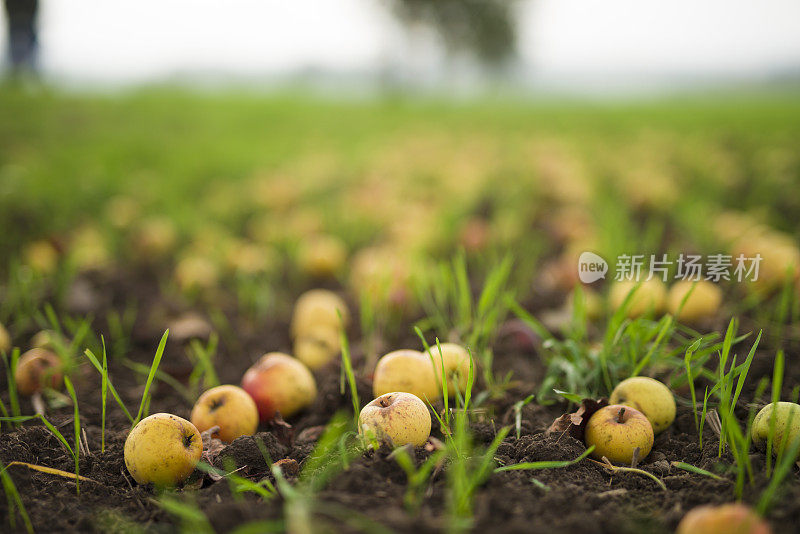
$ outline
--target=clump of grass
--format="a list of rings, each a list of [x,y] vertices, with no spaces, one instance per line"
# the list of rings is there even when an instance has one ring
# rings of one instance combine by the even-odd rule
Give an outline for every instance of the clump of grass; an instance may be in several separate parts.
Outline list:
[[[218,337],[216,333],[212,332],[209,338],[208,343],[204,346],[198,339],[192,339],[187,350],[187,356],[195,364],[189,378],[189,390],[193,398],[198,397],[202,389],[208,389],[214,387],[219,386],[220,382],[213,363],[218,347]]]
[[[8,521],[12,529],[16,529],[16,516],[19,515],[23,522],[25,530],[30,534],[33,534],[34,530],[29,516],[20,495],[7,470],[7,467],[0,462],[0,481],[2,483],[8,506]]]
[[[475,298],[472,291],[465,255],[462,250],[450,263],[443,263],[427,278],[416,285],[418,297],[427,317],[416,325],[423,331],[431,330],[449,333],[448,339],[454,337],[476,354],[483,368],[484,376],[488,389],[496,388],[495,379],[491,372],[493,356],[490,347],[490,343],[499,326],[505,319],[509,312],[508,302],[513,296],[513,291],[509,287],[510,276],[513,264],[512,257],[508,255],[495,265],[486,276],[480,294]]]
[[[361,408],[354,371],[350,354],[349,343],[348,338],[343,328],[340,333],[341,355],[342,362],[340,378],[340,392],[343,396],[345,392],[345,378],[350,391],[353,408],[354,425],[358,429],[358,422]],[[342,322],[341,313],[337,309],[337,314]]]
[[[410,513],[415,514],[421,505],[424,495],[424,491],[435,471],[442,467],[447,452],[443,450],[436,451],[417,467],[414,460],[406,447],[400,447],[391,453],[391,458],[393,458],[405,473],[407,478],[407,485],[403,501],[406,508]]]
[[[190,494],[184,493],[183,498],[179,498],[176,493],[166,492],[151,501],[177,519],[180,525],[180,530],[182,533],[207,534],[214,534],[214,530],[206,515],[198,505],[190,498]]]
[[[14,378],[20,355],[20,351],[16,346],[11,352],[10,358],[3,351],[2,356],[6,372],[10,410],[10,415],[3,405],[3,412],[5,417],[20,417],[21,413],[18,393],[16,385],[16,380]]]

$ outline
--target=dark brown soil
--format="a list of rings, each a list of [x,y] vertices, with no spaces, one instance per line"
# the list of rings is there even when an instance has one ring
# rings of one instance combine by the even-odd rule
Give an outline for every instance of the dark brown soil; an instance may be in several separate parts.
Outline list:
[[[718,442],[709,428],[704,434],[704,448],[699,446],[691,410],[681,406],[675,423],[657,438],[652,452],[640,467],[658,476],[668,488],[664,492],[651,479],[635,474],[612,475],[590,460],[562,469],[495,473],[474,495],[474,531],[503,532],[671,532],[685,512],[698,504],[734,501],[733,475],[727,468],[731,458],[718,459]],[[81,474],[93,480],[81,483],[79,495],[73,481],[16,466],[8,468],[37,532],[118,531],[131,522],[154,532],[175,530],[177,520],[154,504],[155,489],[136,485],[125,470],[122,451],[129,423],[110,400],[105,452],[100,452],[100,376],[86,363],[74,375],[81,413],[91,452],[81,457]],[[358,530],[356,518],[368,518],[395,531],[420,533],[444,531],[450,526],[446,496],[446,468],[435,474],[419,509],[412,513],[404,507],[406,476],[387,451],[374,451],[356,459],[317,495],[324,506],[313,519],[314,528],[332,532]],[[316,374],[320,393],[313,407],[291,421],[295,441],[265,426],[256,437],[241,437],[224,449],[215,463],[222,466],[226,457],[241,468],[238,474],[256,481],[272,476],[255,439],[263,441],[272,460],[294,459],[301,467],[315,445],[316,428],[338,411],[352,409],[349,395],[340,394],[338,365]],[[103,306],[121,307],[135,296],[140,308],[129,358],[149,365],[161,332],[147,319],[166,309],[177,313],[190,307],[186,302],[160,300],[154,277],[142,279],[119,275],[112,279],[91,281],[110,296],[95,308],[95,317],[104,318]],[[543,432],[555,418],[567,409],[566,403],[547,407],[531,403],[523,408],[520,438],[512,431],[494,455],[499,466],[528,461],[574,459],[586,449],[583,444],[568,436],[548,436]],[[224,310],[237,337],[223,337],[216,365],[222,383],[237,383],[246,368],[264,351],[289,349],[287,313],[259,325],[235,315],[235,302]],[[217,532],[225,532],[254,519],[275,520],[284,516],[280,498],[264,502],[252,494],[233,495],[226,480],[215,482],[196,473],[182,493],[191,494]],[[496,346],[495,370],[499,376],[513,370],[515,385],[501,398],[488,401],[490,421],[474,423],[476,439],[489,444],[498,428],[513,422],[513,403],[535,391],[544,370],[533,347],[523,342]],[[19,461],[73,471],[73,460],[54,436],[41,425],[30,423],[12,431],[5,425],[0,436],[0,459],[4,464]],[[800,486],[796,471],[768,517],[776,533],[795,532],[800,521]],[[137,407],[142,393],[142,378],[116,360],[110,363],[111,377],[130,410]],[[166,383],[155,382],[150,412],[166,411],[187,418],[192,405]],[[185,382],[191,368],[182,346],[170,342],[161,369]],[[744,501],[754,503],[765,486],[763,454],[752,453],[757,485],[746,488]],[[68,437],[72,431],[72,407],[49,409],[48,417]],[[759,355],[749,379],[751,391],[759,378],[771,374],[771,357]],[[721,481],[679,470],[669,463],[680,460],[724,476]],[[9,529],[8,503],[0,498],[0,525]],[[371,398],[368,376],[358,383],[361,401]],[[416,347],[419,343],[408,337],[386,343]],[[796,369],[787,369],[788,388],[798,383]],[[6,376],[1,377],[3,402],[8,406]],[[415,459],[420,463],[431,453],[418,448]],[[96,320],[95,328],[108,335],[103,319]],[[34,413],[29,400],[23,401],[22,413]],[[295,477],[291,461],[285,470],[290,481]],[[362,356],[355,344],[356,366]],[[20,346],[27,337],[14,340]]]

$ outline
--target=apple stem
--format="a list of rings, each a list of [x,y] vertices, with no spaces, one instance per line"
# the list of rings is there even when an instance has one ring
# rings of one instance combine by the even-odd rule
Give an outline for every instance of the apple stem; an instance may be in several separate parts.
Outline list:
[[[624,422],[623,420],[625,412],[625,408],[623,407],[619,410],[617,418],[617,422],[621,424]]]

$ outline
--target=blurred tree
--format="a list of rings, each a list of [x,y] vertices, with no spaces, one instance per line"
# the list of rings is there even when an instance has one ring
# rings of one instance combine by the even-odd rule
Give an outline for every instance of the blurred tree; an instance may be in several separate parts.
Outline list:
[[[497,65],[503,63],[512,56],[516,45],[516,27],[513,15],[515,0],[389,0],[393,11],[405,25],[421,24],[428,26],[438,33],[449,53],[466,52],[472,55],[486,65]]]
[[[8,29],[7,33],[8,45],[7,49],[10,62],[13,72],[25,69],[34,70],[36,66],[36,59],[38,43],[36,28],[36,21],[39,4],[38,0],[5,0],[5,6]]]

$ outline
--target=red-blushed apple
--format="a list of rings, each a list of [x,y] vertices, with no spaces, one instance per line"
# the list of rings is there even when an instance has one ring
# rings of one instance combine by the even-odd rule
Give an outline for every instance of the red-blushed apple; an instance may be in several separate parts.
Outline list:
[[[243,435],[251,435],[256,432],[259,420],[259,415],[257,407],[251,396],[240,387],[232,385],[223,385],[209,389],[199,397],[192,410],[190,420],[201,433],[215,426],[220,428],[213,436],[218,438],[224,442],[230,442]]]
[[[273,352],[264,355],[252,366],[246,372],[242,380],[242,387],[253,399],[258,409],[261,421],[267,421],[273,419],[277,411],[284,417],[289,417],[311,404],[317,396],[317,387],[313,376],[307,367],[300,361],[284,353]]]
[[[638,459],[643,459],[650,453],[654,440],[654,432],[652,426],[644,414],[632,408],[620,405],[609,405],[595,412],[590,418],[586,426],[584,439],[587,446],[596,446],[591,455],[598,459],[605,457],[612,462],[628,465],[632,463],[635,450],[639,448]]]
[[[413,394],[404,392],[391,392],[380,396],[372,401],[363,408],[359,415],[359,434],[376,439],[392,447],[397,447],[409,444],[416,446],[420,446],[426,443],[431,431],[431,416],[424,402]]]
[[[34,348],[23,354],[18,361],[14,376],[18,392],[23,395],[32,395],[40,391],[45,387],[49,387],[55,389],[59,388],[62,382],[62,369],[63,365],[59,357],[54,353],[46,349]]]
[[[191,475],[201,458],[203,447],[201,435],[192,423],[175,415],[164,413],[157,413],[143,419],[130,431],[124,446],[124,459],[127,470],[138,484],[152,483],[161,487],[170,487],[178,485]]]
[[[770,534],[771,530],[768,523],[747,506],[740,503],[731,503],[717,506],[711,505],[698,506],[687,513],[679,524],[675,534]]]
[[[441,388],[437,383],[433,362],[427,354],[413,350],[396,350],[385,355],[377,363],[373,377],[373,394],[377,397],[392,392],[404,392],[411,393],[424,400],[432,402],[441,397]]]

